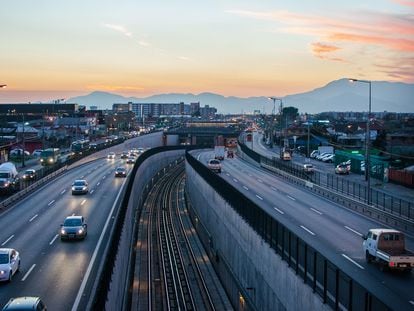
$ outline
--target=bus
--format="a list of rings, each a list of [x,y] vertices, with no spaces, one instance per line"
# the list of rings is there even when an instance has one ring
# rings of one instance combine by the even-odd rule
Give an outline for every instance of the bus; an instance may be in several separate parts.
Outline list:
[[[54,165],[60,161],[60,149],[58,148],[49,148],[42,151],[40,157],[40,162],[42,166]]]
[[[75,153],[76,154],[81,154],[89,150],[90,148],[90,144],[89,140],[78,140],[71,143],[71,151]]]

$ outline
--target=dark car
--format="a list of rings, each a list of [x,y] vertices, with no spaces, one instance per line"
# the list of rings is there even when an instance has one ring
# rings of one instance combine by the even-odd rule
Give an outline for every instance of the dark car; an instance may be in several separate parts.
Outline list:
[[[61,240],[78,239],[84,239],[87,235],[87,225],[83,216],[70,216],[65,219],[65,220],[63,224],[61,224],[61,228],[59,233],[60,235]]]
[[[117,167],[115,170],[115,177],[126,177],[127,173],[125,168],[123,167]]]
[[[137,159],[133,156],[132,156],[128,157],[128,158],[126,162],[128,164],[134,164],[136,160]]]
[[[120,157],[122,159],[127,159],[129,156],[129,152],[128,151],[124,151],[124,153],[123,151]]]
[[[42,300],[38,297],[18,297],[16,298],[11,298],[8,303],[4,306],[3,311],[15,310],[22,311],[29,310],[44,311],[48,309],[46,307]]]
[[[27,169],[22,176],[22,177],[24,181],[35,180],[37,176],[36,177],[37,173],[36,175],[36,170],[32,169]]]
[[[73,184],[72,185],[72,194],[84,194],[88,193],[89,189],[88,182],[87,184],[86,180],[75,180]]]

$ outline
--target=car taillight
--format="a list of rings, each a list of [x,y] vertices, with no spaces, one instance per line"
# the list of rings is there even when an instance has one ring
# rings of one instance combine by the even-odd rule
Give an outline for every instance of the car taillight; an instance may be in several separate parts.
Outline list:
[[[395,265],[395,263],[394,262],[390,262],[389,265],[390,267],[394,267]]]

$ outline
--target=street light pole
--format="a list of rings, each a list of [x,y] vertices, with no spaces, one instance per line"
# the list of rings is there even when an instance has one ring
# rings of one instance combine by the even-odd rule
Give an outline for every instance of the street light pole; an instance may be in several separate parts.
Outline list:
[[[370,125],[371,105],[372,101],[371,96],[371,81],[369,80],[349,79],[350,82],[354,82],[367,83],[369,86],[369,103],[367,120],[366,125],[366,133],[365,154],[365,179],[367,182],[367,204],[370,205],[371,201],[371,195],[370,174]]]
[[[280,116],[280,138],[279,136],[280,144],[280,149],[281,147],[282,126],[282,113],[283,103],[281,98],[272,97],[268,97],[268,99],[273,100],[274,105],[273,109],[272,130],[273,128],[273,124],[275,116],[275,102],[276,100],[280,101],[280,112],[279,110]]]
[[[22,128],[22,143],[23,147],[22,158],[22,167],[25,167],[25,125],[24,114],[22,114],[22,121],[23,119]]]

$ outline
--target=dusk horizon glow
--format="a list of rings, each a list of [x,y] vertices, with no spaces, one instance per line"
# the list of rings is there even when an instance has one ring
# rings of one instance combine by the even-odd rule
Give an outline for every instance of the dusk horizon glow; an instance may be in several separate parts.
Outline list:
[[[227,96],[249,97],[254,96],[284,96],[308,91],[323,86],[332,81],[351,76],[376,81],[414,83],[414,0],[349,1],[344,3],[329,3],[318,1],[296,3],[263,1],[214,1],[198,4],[185,0],[173,4],[156,1],[144,4],[129,0],[122,2],[92,0],[85,3],[79,0],[64,3],[46,0],[39,3],[20,1],[4,3],[0,12],[1,40],[6,46],[0,50],[0,84],[8,84],[0,92],[0,103],[11,102],[50,101],[56,98],[67,98],[87,94],[93,91],[103,91],[125,96],[144,97],[163,93],[194,93],[212,92]]]

